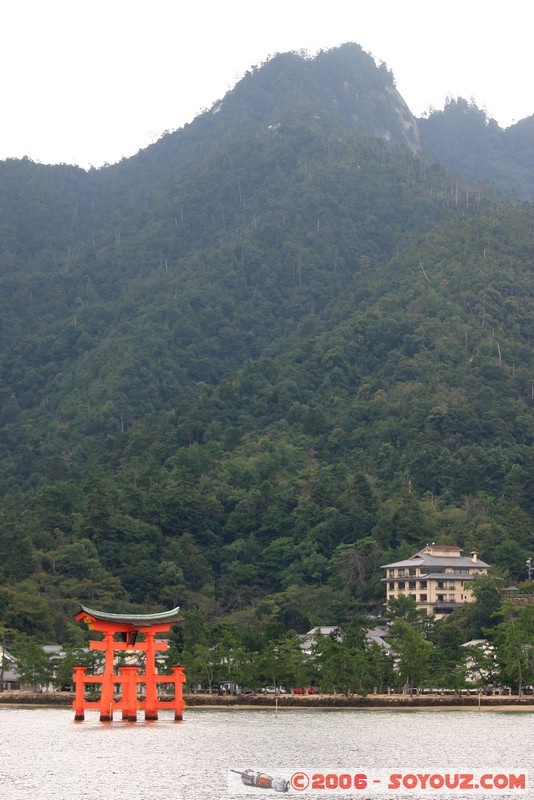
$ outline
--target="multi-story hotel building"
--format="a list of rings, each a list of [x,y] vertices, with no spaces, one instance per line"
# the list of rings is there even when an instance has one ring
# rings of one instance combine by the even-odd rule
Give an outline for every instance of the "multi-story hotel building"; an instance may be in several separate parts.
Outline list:
[[[450,545],[432,545],[427,546],[407,560],[384,565],[386,572],[385,580],[388,600],[407,594],[415,600],[418,608],[439,618],[448,614],[465,603],[472,602],[473,597],[470,585],[474,575],[488,573],[489,565],[479,559],[476,552],[472,552],[469,557],[462,556],[461,547]]]

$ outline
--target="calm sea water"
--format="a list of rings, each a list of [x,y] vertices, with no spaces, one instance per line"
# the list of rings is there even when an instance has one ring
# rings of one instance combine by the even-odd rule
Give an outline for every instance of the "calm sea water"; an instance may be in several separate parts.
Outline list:
[[[527,796],[534,799],[534,749],[532,745],[534,715],[528,712],[384,711],[308,711],[234,710],[228,711],[186,710],[184,722],[176,723],[162,711],[159,722],[100,723],[95,712],[88,712],[86,722],[75,723],[70,709],[0,709],[0,800],[152,800],[228,800],[234,796],[228,789],[228,768],[272,770],[276,767],[290,774],[296,768],[335,768],[373,771],[419,769],[486,769],[507,768],[530,772],[533,789]],[[251,796],[274,799],[285,795],[266,790],[251,788]],[[365,796],[365,792],[351,792],[346,797]]]

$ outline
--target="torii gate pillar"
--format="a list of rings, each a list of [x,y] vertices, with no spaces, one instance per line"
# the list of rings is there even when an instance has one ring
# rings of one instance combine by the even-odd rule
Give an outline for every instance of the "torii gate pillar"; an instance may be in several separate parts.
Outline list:
[[[81,611],[75,616],[76,620],[86,623],[90,629],[104,633],[104,640],[90,640],[90,650],[103,650],[105,654],[104,672],[99,675],[86,675],[86,667],[74,666],[75,699],[73,705],[75,712],[75,720],[83,721],[87,708],[100,710],[100,721],[112,721],[114,709],[121,710],[123,719],[136,721],[138,709],[144,709],[145,720],[158,720],[158,709],[174,709],[174,720],[182,720],[185,704],[183,698],[183,685],[185,678],[183,666],[172,666],[172,675],[161,675],[157,672],[155,659],[156,652],[168,649],[168,642],[154,639],[157,633],[168,632],[173,624],[179,620],[179,607],[160,614],[142,615],[123,615],[96,611],[81,605]],[[145,652],[144,673],[140,672],[139,665],[122,666],[116,671],[115,656],[124,651]],[[85,684],[101,685],[100,698],[97,702],[85,700]],[[174,699],[159,699],[158,684],[171,684],[174,688]],[[144,692],[140,698],[138,688],[144,684]],[[120,694],[115,686],[121,687]]]

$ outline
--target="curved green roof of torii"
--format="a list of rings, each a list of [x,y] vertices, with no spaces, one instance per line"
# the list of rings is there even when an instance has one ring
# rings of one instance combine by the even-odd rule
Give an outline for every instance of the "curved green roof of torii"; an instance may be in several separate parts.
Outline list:
[[[97,620],[98,620],[130,625],[138,627],[146,627],[157,624],[166,623],[172,623],[180,620],[179,606],[168,611],[151,614],[132,614],[110,613],[92,609],[80,604],[81,611]]]

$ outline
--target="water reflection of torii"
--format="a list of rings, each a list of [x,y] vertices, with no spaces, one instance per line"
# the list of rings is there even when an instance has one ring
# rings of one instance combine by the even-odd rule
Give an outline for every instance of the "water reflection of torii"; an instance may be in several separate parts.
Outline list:
[[[83,606],[74,619],[86,624],[90,630],[104,633],[104,640],[90,640],[90,650],[103,650],[105,654],[104,673],[97,675],[86,675],[86,667],[74,666],[75,699],[73,703],[76,720],[84,720],[85,710],[96,709],[100,711],[100,721],[109,721],[113,719],[113,710],[121,710],[123,720],[136,721],[138,709],[144,709],[145,720],[158,720],[158,709],[174,708],[175,720],[182,720],[184,705],[182,687],[185,678],[183,666],[172,666],[172,675],[161,675],[157,673],[155,661],[156,651],[168,650],[168,642],[154,639],[156,634],[168,632],[171,626],[180,619],[179,607],[157,614],[119,614],[96,611]],[[121,666],[117,675],[114,662],[116,653],[126,651],[141,651],[145,653],[145,664],[144,673],[139,672],[139,666]],[[84,696],[85,684],[101,684],[100,700],[87,702]],[[162,700],[158,698],[158,685],[163,683],[174,684],[174,700]],[[144,698],[138,699],[138,684],[143,684],[145,688]],[[115,683],[122,687],[119,700],[115,700]]]

